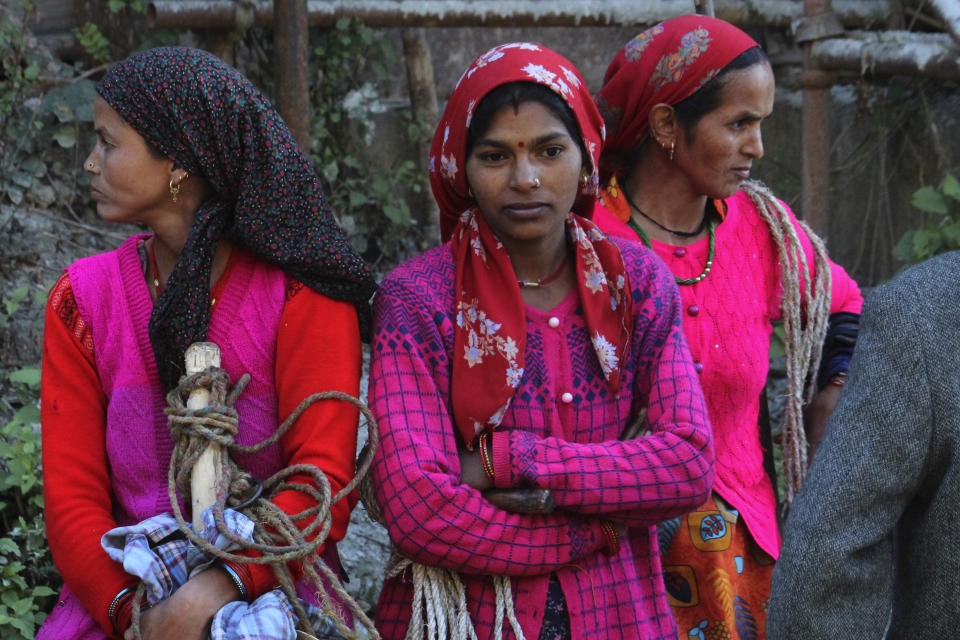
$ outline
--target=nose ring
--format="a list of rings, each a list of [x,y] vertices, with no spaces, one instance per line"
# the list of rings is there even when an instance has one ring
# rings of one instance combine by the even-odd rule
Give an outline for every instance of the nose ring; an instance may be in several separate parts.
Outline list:
[[[536,177],[533,182],[533,188],[536,189],[540,188],[541,184],[539,177]]]
[[[93,161],[91,161],[87,163],[87,168],[92,171],[95,167],[95,165]]]

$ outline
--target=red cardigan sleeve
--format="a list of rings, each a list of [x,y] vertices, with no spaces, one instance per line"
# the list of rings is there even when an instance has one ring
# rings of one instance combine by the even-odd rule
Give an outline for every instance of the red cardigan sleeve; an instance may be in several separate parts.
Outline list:
[[[51,290],[46,309],[41,393],[42,451],[46,530],[54,561],[64,580],[99,624],[109,632],[111,625],[107,613],[109,605],[118,592],[138,582],[105,554],[100,544],[101,536],[117,525],[112,514],[112,491],[105,445],[105,419],[107,402],[96,370],[89,333],[77,311],[68,277],[65,273]]]
[[[351,303],[333,300],[298,283],[292,283],[281,319],[277,343],[276,372],[279,418],[284,421],[306,397],[317,392],[336,390],[358,397],[361,371],[361,346],[356,309]],[[330,482],[333,496],[354,477],[359,410],[346,402],[334,400],[323,400],[312,405],[280,440],[286,465],[311,464],[322,469]],[[334,543],[346,535],[351,512],[358,499],[354,492],[332,506],[332,524],[327,540]],[[251,582],[244,581],[251,599],[276,587],[277,583],[272,570],[267,565],[246,565]],[[297,513],[314,505],[312,499],[298,491],[287,491],[278,495],[273,502],[287,513]],[[310,481],[304,476],[295,476],[294,480],[306,484]]]

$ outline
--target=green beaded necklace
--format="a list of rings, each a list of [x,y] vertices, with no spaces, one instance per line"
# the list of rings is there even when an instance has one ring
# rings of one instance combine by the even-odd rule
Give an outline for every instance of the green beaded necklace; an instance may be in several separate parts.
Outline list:
[[[693,278],[681,278],[674,276],[678,285],[692,285],[704,279],[710,273],[715,253],[715,230],[718,223],[717,217],[712,217],[708,226],[708,233],[709,241],[708,254],[705,267],[699,275]],[[652,244],[647,234],[636,222],[631,215],[627,222],[628,226],[638,234],[643,242],[648,248],[652,248]]]

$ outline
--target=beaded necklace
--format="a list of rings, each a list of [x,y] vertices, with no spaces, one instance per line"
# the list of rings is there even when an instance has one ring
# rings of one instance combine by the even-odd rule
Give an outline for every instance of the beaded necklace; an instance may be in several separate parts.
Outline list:
[[[719,222],[715,217],[711,217],[708,227],[709,246],[707,259],[703,271],[697,276],[693,278],[681,278],[674,276],[678,285],[692,285],[706,278],[710,272],[715,254],[715,229]],[[646,233],[635,221],[632,217],[627,220],[627,225],[636,232],[647,247],[652,249],[652,243]]]

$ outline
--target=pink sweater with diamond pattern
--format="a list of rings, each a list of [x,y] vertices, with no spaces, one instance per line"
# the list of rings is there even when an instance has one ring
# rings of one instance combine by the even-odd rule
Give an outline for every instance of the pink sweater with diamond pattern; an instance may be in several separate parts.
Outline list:
[[[695,508],[708,497],[713,477],[713,451],[703,396],[680,327],[679,295],[668,271],[648,249],[619,240],[634,297],[634,324],[621,391],[615,395],[607,386],[588,335],[575,292],[549,313],[526,307],[527,343],[524,377],[493,440],[497,486],[549,488],[555,493],[558,509],[551,515],[517,515],[495,508],[476,490],[459,482],[459,459],[450,410],[450,375],[454,336],[454,264],[447,244],[403,264],[385,279],[376,301],[370,402],[383,436],[374,464],[374,479],[390,538],[401,554],[421,564],[442,566],[458,572],[465,583],[469,610],[480,638],[491,637],[494,614],[492,575],[510,575],[518,619],[527,638],[537,638],[543,616],[549,575],[556,572],[568,607],[573,638],[676,638],[676,630],[665,595],[655,533],[655,523]],[[403,638],[411,613],[412,582],[408,571],[385,582],[377,611],[378,627],[385,638]],[[634,527],[616,555],[607,557],[601,519]],[[638,409],[648,406],[649,435],[628,442],[617,438]]]
[[[717,456],[716,491],[739,512],[757,543],[774,558],[779,556],[780,543],[774,488],[764,468],[757,424],[760,396],[767,380],[772,323],[779,320],[782,291],[778,255],[769,230],[748,196],[741,191],[726,200],[727,214],[716,230],[714,263],[708,276],[696,284],[681,287],[683,328],[700,373],[714,431]],[[708,239],[704,238],[694,244],[682,248],[653,240],[652,247],[678,278],[693,278],[700,274],[707,259]],[[830,312],[860,312],[862,301],[859,288],[840,266],[831,262],[832,292]],[[598,203],[593,220],[608,234],[640,241],[636,233]],[[804,231],[796,229],[808,261],[812,265],[812,247]]]

